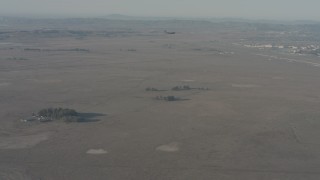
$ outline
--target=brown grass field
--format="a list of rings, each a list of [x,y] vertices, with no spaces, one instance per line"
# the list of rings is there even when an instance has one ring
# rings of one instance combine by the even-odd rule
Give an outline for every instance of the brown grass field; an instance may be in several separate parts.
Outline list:
[[[104,179],[125,180],[129,179],[138,180],[257,180],[315,180],[320,179],[320,110],[320,68],[317,64],[318,58],[314,57],[284,54],[232,45],[233,36],[226,38],[229,34],[204,32],[195,33],[185,30],[173,35],[145,30],[125,36],[106,37],[88,36],[83,38],[65,37],[47,37],[17,34],[5,40],[1,40],[0,49],[0,180],[97,180]],[[60,121],[43,123],[37,122],[21,122],[20,119],[30,116],[34,112],[46,107],[61,107],[72,108],[88,116],[88,121],[76,123],[67,123]],[[169,102],[156,100],[155,96],[170,96],[182,97],[186,100]],[[171,91],[171,87],[184,85],[197,88],[203,87],[209,90],[192,89],[185,91]],[[152,87],[169,91],[145,91],[145,87]],[[38,47],[41,51],[24,49]],[[90,51],[72,51],[76,48]]]

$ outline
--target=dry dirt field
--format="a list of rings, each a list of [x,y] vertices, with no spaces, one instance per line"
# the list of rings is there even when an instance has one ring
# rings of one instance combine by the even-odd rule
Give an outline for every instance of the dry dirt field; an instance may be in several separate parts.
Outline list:
[[[0,180],[128,180],[257,180],[320,180],[320,85],[319,80],[320,74],[319,59],[312,57],[280,54],[232,45],[230,40],[221,35],[206,33],[182,32],[172,35],[159,32],[155,33],[150,31],[126,36],[103,37],[87,36],[83,38],[26,36],[14,37],[0,41]],[[43,123],[35,122],[24,123],[20,120],[45,107],[62,107],[73,108],[89,117],[89,121],[78,123],[52,122]],[[169,102],[155,99],[156,96],[169,96],[170,94],[185,100]],[[172,87],[184,85],[197,88],[208,88],[208,90],[193,89],[182,91],[171,91]],[[167,91],[146,91],[147,86]],[[71,50],[77,48],[89,51],[81,51]]]

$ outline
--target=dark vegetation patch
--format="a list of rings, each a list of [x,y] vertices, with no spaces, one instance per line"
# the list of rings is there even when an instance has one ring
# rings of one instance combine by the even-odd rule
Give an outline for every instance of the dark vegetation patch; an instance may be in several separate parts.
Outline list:
[[[77,48],[69,49],[49,49],[33,48],[24,48],[24,51],[40,51],[38,52],[43,51],[47,52],[54,51],[59,51],[74,52],[90,52],[90,50],[86,49]]]
[[[177,91],[192,90],[209,90],[209,88],[200,87],[194,88],[195,87],[191,87],[188,85],[185,85],[181,86],[176,86],[170,89],[173,91]],[[147,91],[167,91],[169,90],[155,88],[153,87],[148,87],[144,89]]]
[[[166,91],[168,90],[163,90],[151,87],[148,87],[144,90],[149,91]]]
[[[171,95],[167,96],[156,96],[156,100],[172,101],[181,101],[190,100],[188,99],[182,98]]]
[[[176,86],[171,89],[174,91],[187,90],[191,90],[190,86],[186,85],[182,86]]]
[[[160,95],[155,97],[156,100],[171,101],[180,101],[189,100],[191,99],[182,98],[172,95],[164,96]],[[171,91],[181,91],[198,90],[209,90],[209,88],[193,88],[188,85],[184,85],[182,86],[176,86],[172,88],[171,89]],[[170,91],[170,90],[167,90],[159,89],[151,87],[148,87],[144,90],[149,91],[156,91],[154,92],[163,91]]]
[[[57,107],[59,108],[47,108],[41,109],[37,114],[33,113],[31,117],[23,119],[21,120],[24,122],[30,122],[34,121],[45,122],[55,121],[74,122],[96,122],[100,120],[95,117],[104,116],[106,115],[99,113],[80,113],[73,109],[65,108]]]
[[[60,107],[58,108],[47,108],[40,110],[37,114],[38,117],[49,120],[59,120],[61,119],[65,121],[77,121],[79,117],[79,113],[73,109],[64,108],[60,108]]]
[[[8,57],[10,58],[6,58],[6,60],[13,60],[20,61],[29,60],[29,59],[21,57]]]
[[[203,87],[199,88],[193,88],[188,85],[183,85],[185,86],[176,86],[171,89],[171,90],[176,91],[191,90],[209,90],[209,88],[201,88]]]

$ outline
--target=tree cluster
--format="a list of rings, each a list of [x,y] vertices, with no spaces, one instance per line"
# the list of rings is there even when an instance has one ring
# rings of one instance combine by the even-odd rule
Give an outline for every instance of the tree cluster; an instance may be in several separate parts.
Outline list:
[[[159,100],[172,101],[176,101],[181,100],[181,99],[175,96],[157,96],[156,99]]]
[[[38,112],[38,116],[40,116],[52,119],[61,119],[70,118],[78,116],[78,112],[72,109],[64,108],[58,107],[60,108],[49,108],[43,109]]]
[[[191,90],[190,86],[186,85],[182,86],[177,86],[172,88],[173,91],[177,91],[186,90]]]

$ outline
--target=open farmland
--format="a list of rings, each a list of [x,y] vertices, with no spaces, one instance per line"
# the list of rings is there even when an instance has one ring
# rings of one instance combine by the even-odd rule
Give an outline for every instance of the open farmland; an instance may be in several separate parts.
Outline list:
[[[226,180],[270,179],[293,180],[313,180],[320,179],[320,121],[320,83],[320,60],[318,56],[294,54],[267,49],[249,48],[241,45],[253,37],[263,37],[263,32],[254,30],[244,25],[191,21],[129,22],[93,20],[54,22],[46,24],[40,21],[32,21],[25,24],[13,21],[0,28],[0,179],[61,180],[115,179],[160,180],[166,179],[179,180],[213,179]],[[86,121],[68,123],[63,121],[41,122],[22,122],[21,120],[42,109],[50,107],[62,107],[75,109],[86,117]],[[156,97],[170,97],[178,97],[179,101],[159,101]],[[164,30],[177,32],[168,35]],[[149,86],[156,90],[145,91]],[[176,86],[186,88],[171,90]]]

